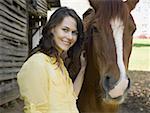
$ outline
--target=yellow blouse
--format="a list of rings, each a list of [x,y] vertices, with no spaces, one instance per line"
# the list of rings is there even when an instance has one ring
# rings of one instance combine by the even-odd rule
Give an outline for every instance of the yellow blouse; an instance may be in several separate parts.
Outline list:
[[[21,96],[24,101],[25,105],[24,110],[25,113],[78,113],[76,102],[77,97],[75,95],[73,88],[73,84],[64,65],[62,60],[60,61],[60,65],[58,66],[56,62],[56,58],[52,57],[50,57],[42,53],[37,53],[33,55],[26,61],[17,75],[17,79],[20,91]]]

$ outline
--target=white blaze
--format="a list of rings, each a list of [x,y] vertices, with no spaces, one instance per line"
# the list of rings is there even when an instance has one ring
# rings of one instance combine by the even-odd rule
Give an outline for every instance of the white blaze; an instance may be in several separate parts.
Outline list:
[[[125,66],[123,60],[123,36],[124,26],[122,21],[118,18],[116,18],[116,19],[111,21],[110,23],[113,31],[113,34],[115,42],[117,55],[117,61],[120,72],[120,77],[125,78],[126,77]]]
[[[119,18],[117,18],[113,20],[112,19],[110,23],[112,28],[114,38],[116,47],[117,57],[117,62],[120,72],[120,78],[115,87],[111,90],[110,91],[109,93],[112,98],[115,98],[119,96],[123,95],[123,94],[126,89],[128,85],[128,80],[126,75],[126,71],[123,59],[123,34],[124,28],[123,21]]]

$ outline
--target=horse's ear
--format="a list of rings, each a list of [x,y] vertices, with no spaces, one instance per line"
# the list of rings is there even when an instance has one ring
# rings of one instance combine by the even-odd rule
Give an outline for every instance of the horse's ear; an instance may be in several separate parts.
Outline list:
[[[90,8],[84,12],[83,15],[83,20],[85,18],[92,13],[93,10]]]
[[[97,10],[99,6],[98,7],[99,3],[99,0],[89,0],[90,5],[94,8],[95,12]]]
[[[138,0],[128,0],[124,3],[128,3],[127,4],[129,8],[129,11],[133,10],[138,2],[140,1]]]

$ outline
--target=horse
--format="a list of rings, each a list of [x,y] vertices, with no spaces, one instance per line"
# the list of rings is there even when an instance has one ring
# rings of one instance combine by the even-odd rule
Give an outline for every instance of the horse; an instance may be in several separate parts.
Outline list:
[[[92,7],[93,8],[86,11],[83,16],[84,29],[85,33],[85,43],[84,48],[86,51],[87,66],[85,71],[83,84],[78,98],[77,104],[80,112],[83,113],[116,113],[119,108],[119,106],[123,101],[129,88],[130,84],[130,80],[127,75],[129,60],[132,49],[132,42],[133,38],[132,36],[136,28],[132,15],[130,13],[135,7],[139,0],[130,0],[126,1],[118,0],[89,0],[89,2]],[[68,70],[74,81],[76,73],[80,70],[79,63],[79,54],[75,54],[78,56],[75,62],[72,61],[68,66]]]

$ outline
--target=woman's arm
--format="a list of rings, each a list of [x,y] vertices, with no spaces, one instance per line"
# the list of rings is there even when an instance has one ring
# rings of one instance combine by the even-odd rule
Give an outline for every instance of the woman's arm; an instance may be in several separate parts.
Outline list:
[[[76,96],[80,95],[79,94],[83,83],[85,71],[87,63],[85,57],[84,58],[85,51],[82,51],[81,54],[80,58],[81,64],[81,68],[75,80],[73,85]]]

